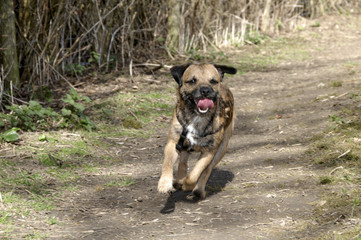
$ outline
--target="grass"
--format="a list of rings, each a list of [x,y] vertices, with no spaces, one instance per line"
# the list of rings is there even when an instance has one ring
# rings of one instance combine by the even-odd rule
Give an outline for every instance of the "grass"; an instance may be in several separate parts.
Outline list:
[[[16,153],[14,158],[4,159],[0,159],[0,192],[1,196],[0,203],[0,228],[9,229],[4,234],[10,238],[18,238],[17,232],[10,227],[18,225],[18,219],[23,219],[25,225],[42,222],[44,224],[53,225],[58,223],[57,219],[48,218],[42,213],[46,212],[53,211],[58,200],[65,191],[78,191],[79,187],[75,184],[83,175],[99,171],[97,165],[86,160],[90,158],[93,158],[95,154],[92,148],[90,141],[86,141],[80,134],[74,133],[69,134],[62,132],[47,132],[46,134],[48,139],[55,139],[52,141],[40,141],[38,137],[44,133],[30,133],[24,134],[24,141],[18,146],[13,147],[12,154]],[[35,232],[30,234],[21,236],[29,239],[46,239],[46,234],[39,232]]]
[[[131,177],[127,176],[128,177],[123,177],[115,179],[109,181],[104,185],[107,187],[128,187],[132,185],[136,184],[136,180],[132,179]]]
[[[42,149],[41,148],[36,150],[36,159],[43,165],[48,167],[71,168],[84,165],[83,160],[92,155],[92,152],[89,145],[83,140],[64,140],[57,137],[58,141],[52,142],[47,143],[46,148]],[[61,148],[58,147],[60,144]]]
[[[63,169],[53,168],[49,168],[47,171],[47,173],[51,176],[56,178],[59,183],[64,183],[62,184],[67,185],[77,181],[80,177],[76,173],[74,169]]]
[[[351,61],[344,63],[344,67],[348,69],[351,69],[359,66],[359,63]]]
[[[354,229],[349,231],[343,232],[342,231],[333,233],[331,234],[327,234],[324,239],[341,240],[347,240],[352,239],[357,240],[361,240],[361,233],[360,235],[361,230],[361,226],[356,226]]]
[[[19,194],[15,194],[11,192],[3,192],[2,195],[2,202],[5,207],[0,213],[0,224],[12,224],[15,220],[20,218],[25,219],[32,218],[34,213],[40,211],[50,211],[54,209],[54,205],[52,203],[52,199],[35,195],[31,195],[26,198]]]
[[[154,133],[155,123],[158,127],[160,123],[156,121],[160,116],[171,117],[174,104],[175,89],[167,87],[165,89],[148,92],[121,92],[104,100],[98,101],[92,108],[96,124],[99,126],[101,134],[105,136],[129,136],[146,138]]]
[[[317,21],[316,21],[310,26],[315,28],[320,27],[320,23]]]
[[[250,44],[249,46],[245,46],[236,42],[232,44],[234,48],[226,54],[222,52],[213,52],[210,54],[199,51],[192,50],[187,53],[188,59],[198,61],[218,62],[219,63],[231,65],[238,69],[237,75],[252,71],[264,71],[284,61],[291,60],[298,60],[302,61],[309,58],[309,51],[306,46],[304,38],[284,38],[286,37],[271,38],[257,32],[252,32],[246,35],[246,42]],[[238,49],[242,49],[242,54],[237,53],[235,56],[234,51]]]
[[[35,231],[33,231],[33,232],[26,235],[25,234],[25,239],[29,240],[38,239],[36,240],[43,239],[48,239],[48,235],[44,233]]]
[[[305,44],[305,40],[301,38],[295,38],[295,39],[279,37],[280,38],[270,39],[266,38],[261,46],[254,46],[245,54],[241,56],[241,59],[237,54],[237,60],[233,61],[236,62],[236,68],[240,70],[240,73],[243,73],[251,71],[264,71],[273,67],[282,62],[289,60],[299,60],[301,61],[309,58],[309,54]],[[231,59],[228,61],[232,62]]]
[[[59,224],[59,219],[41,214],[54,210],[55,206],[64,194],[75,194],[85,188],[78,182],[85,182],[89,175],[97,175],[100,171],[101,166],[105,167],[122,161],[120,157],[108,153],[108,149],[112,149],[116,146],[103,140],[110,136],[121,137],[140,137],[145,138],[151,136],[156,131],[166,125],[169,121],[158,121],[159,117],[167,118],[171,116],[174,103],[174,88],[166,87],[159,90],[144,92],[139,91],[130,93],[121,92],[103,99],[99,99],[89,108],[90,114],[98,126],[97,132],[80,131],[69,133],[62,131],[52,132],[27,133],[22,135],[22,142],[17,146],[11,146],[14,150],[4,155],[14,155],[17,157],[6,159],[0,158],[0,191],[2,208],[0,212],[0,229],[8,229],[0,234],[10,238],[19,237],[15,227],[19,224],[17,219],[24,219],[24,226],[31,226],[34,218],[38,224],[52,225]],[[103,184],[107,187],[129,187],[136,184],[136,180],[130,177],[113,177]],[[47,239],[47,233],[34,231],[20,237],[29,239]]]
[[[342,82],[338,81],[334,81],[333,83],[332,81],[332,87],[341,87],[342,86]]]
[[[58,224],[58,220],[59,221],[56,217],[48,217],[46,221],[47,224],[49,225],[53,225]]]
[[[315,213],[316,221],[321,225],[333,224],[338,221],[345,223],[355,218],[358,219],[361,217],[361,191],[360,187],[361,181],[361,120],[361,111],[357,106],[361,101],[359,94],[350,94],[351,102],[338,112],[330,116],[330,127],[323,134],[319,134],[311,138],[312,143],[307,152],[308,156],[313,162],[315,166],[323,168],[326,174],[318,178],[324,189],[323,197],[325,204],[315,207]],[[322,239],[360,239],[360,227],[355,225],[355,228],[332,233],[325,235]]]
[[[320,179],[320,184],[322,184],[323,185],[332,183],[333,179],[331,177],[327,176],[321,176]]]

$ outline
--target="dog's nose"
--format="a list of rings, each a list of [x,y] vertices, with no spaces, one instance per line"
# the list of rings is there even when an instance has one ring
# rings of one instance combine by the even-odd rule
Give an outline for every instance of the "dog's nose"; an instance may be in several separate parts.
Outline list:
[[[201,95],[205,97],[209,95],[212,91],[212,88],[208,87],[201,87],[200,90]]]

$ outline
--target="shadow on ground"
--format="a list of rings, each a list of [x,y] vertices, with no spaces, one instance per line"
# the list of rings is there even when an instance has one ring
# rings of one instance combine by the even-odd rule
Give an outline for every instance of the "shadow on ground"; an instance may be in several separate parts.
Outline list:
[[[225,188],[226,184],[232,181],[234,177],[233,173],[229,171],[219,169],[215,169],[214,168],[209,179],[206,186],[207,195],[206,198],[208,198],[216,194],[221,191]],[[191,192],[176,191],[169,196],[164,206],[161,210],[160,213],[165,214],[169,214],[173,212],[174,212],[176,205],[177,202],[183,202],[196,203],[200,200],[198,199],[194,199],[192,196]]]

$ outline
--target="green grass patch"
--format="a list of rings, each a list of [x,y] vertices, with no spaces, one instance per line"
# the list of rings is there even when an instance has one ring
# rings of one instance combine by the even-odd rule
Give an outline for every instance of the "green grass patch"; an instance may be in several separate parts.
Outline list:
[[[49,225],[53,225],[58,224],[59,220],[55,217],[49,217],[46,219],[46,223]]]
[[[338,81],[333,81],[335,82],[332,82],[331,86],[334,87],[341,87],[342,86],[342,82]]]
[[[4,211],[1,211],[0,214],[0,224],[5,224],[9,223],[11,215],[12,214]]]
[[[136,184],[136,180],[132,179],[131,177],[127,176],[128,177],[123,177],[115,179],[109,181],[104,185],[107,187],[128,187],[132,185]]]
[[[45,148],[41,148],[37,149],[35,154],[36,158],[43,166],[50,167],[68,168],[70,167],[74,168],[75,167],[82,167],[86,163],[85,160],[91,156],[92,156],[92,152],[89,145],[82,139],[63,139],[60,137],[55,139],[57,140],[52,142],[48,142]]]
[[[320,179],[320,184],[322,184],[323,185],[332,183],[333,179],[331,177],[327,176],[321,176]]]
[[[25,190],[34,194],[44,195],[47,194],[46,185],[46,180],[43,175],[44,174],[34,172],[30,172],[26,170],[24,170],[13,168],[11,168],[6,171],[6,175],[3,175],[0,179],[0,190],[8,190],[16,188],[17,189],[21,190]]]
[[[267,68],[275,65],[280,62],[279,61],[276,57],[268,56],[259,56],[255,57],[251,56],[245,56],[247,57],[242,57],[237,63],[237,68],[238,70],[239,68],[242,73],[253,71],[265,70]]]
[[[25,239],[30,240],[35,240],[35,239],[37,240],[48,239],[48,234],[36,231],[33,231],[33,232],[26,235],[25,234]]]
[[[19,218],[25,218],[30,217],[33,211],[49,211],[54,209],[53,200],[47,197],[43,197],[38,195],[32,194],[30,196],[26,197],[10,192],[2,192],[2,197],[4,208],[0,213],[0,223],[7,224],[12,222]]]
[[[343,64],[345,68],[349,69],[352,68],[360,66],[359,65],[359,63],[350,61],[348,62],[347,62]]]
[[[159,92],[154,93],[136,93],[138,94],[130,93],[120,94],[116,100],[120,108],[124,110],[123,113],[124,115],[129,116],[130,115],[126,113],[132,113],[142,122],[146,124],[152,121],[153,117],[157,116],[160,114],[164,114],[171,117],[173,107],[169,102],[174,98],[169,95],[165,95]]]
[[[251,48],[247,50],[245,54],[242,54],[241,59],[238,54],[235,60],[235,66],[239,71],[241,73],[252,71],[264,71],[273,67],[282,62],[292,60],[304,60],[310,57],[309,56],[308,50],[306,47],[305,40],[301,38],[292,39],[286,38],[280,38],[272,39],[266,38],[262,40],[262,44],[252,46]]]
[[[210,48],[206,51],[199,49],[190,48],[187,52],[184,53],[187,55],[188,59],[192,61],[217,62],[222,62],[227,60],[227,58],[226,54],[222,51],[220,51],[213,49]]]
[[[122,92],[96,103],[92,108],[92,114],[94,117],[100,133],[104,136],[117,136],[148,137],[154,133],[154,131],[163,125],[165,126],[165,123],[158,120],[162,117],[169,117],[172,115],[175,101],[175,88],[166,88],[161,90],[155,90],[152,92]]]
[[[49,175],[57,179],[57,181],[61,183],[66,184],[72,183],[78,180],[80,177],[75,171],[74,169],[63,169],[55,168],[51,168],[47,171]]]
[[[18,237],[14,229],[21,224],[28,227],[31,221],[36,221],[45,225],[51,225],[58,224],[58,220],[54,218],[46,218],[44,212],[53,211],[57,201],[61,199],[62,194],[67,191],[69,193],[78,191],[79,186],[77,181],[87,174],[99,171],[97,164],[94,160],[98,159],[102,156],[102,152],[98,152],[92,148],[92,142],[81,136],[82,132],[70,133],[59,131],[61,132],[31,133],[26,133],[22,136],[24,140],[21,144],[14,147],[14,150],[1,153],[7,156],[15,154],[15,156],[3,159],[0,159],[0,189],[2,208],[0,211],[0,228],[8,228],[9,230],[3,233],[11,238]],[[31,231],[27,238],[32,239],[39,239],[38,235],[42,232],[31,234]],[[17,219],[23,219],[24,223],[19,223]]]

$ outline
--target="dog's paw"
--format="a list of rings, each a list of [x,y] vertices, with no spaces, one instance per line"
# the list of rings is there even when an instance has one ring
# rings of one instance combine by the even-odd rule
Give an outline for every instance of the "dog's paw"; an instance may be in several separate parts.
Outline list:
[[[194,189],[192,193],[195,198],[198,199],[205,199],[206,195],[206,191],[203,190],[203,191],[199,189]]]
[[[176,189],[173,188],[173,182],[171,178],[166,178],[162,177],[159,181],[158,186],[158,192],[163,193],[167,193],[172,192]]]
[[[182,188],[182,183],[181,183],[178,181],[174,181],[173,183],[173,187],[177,190],[181,190]]]

